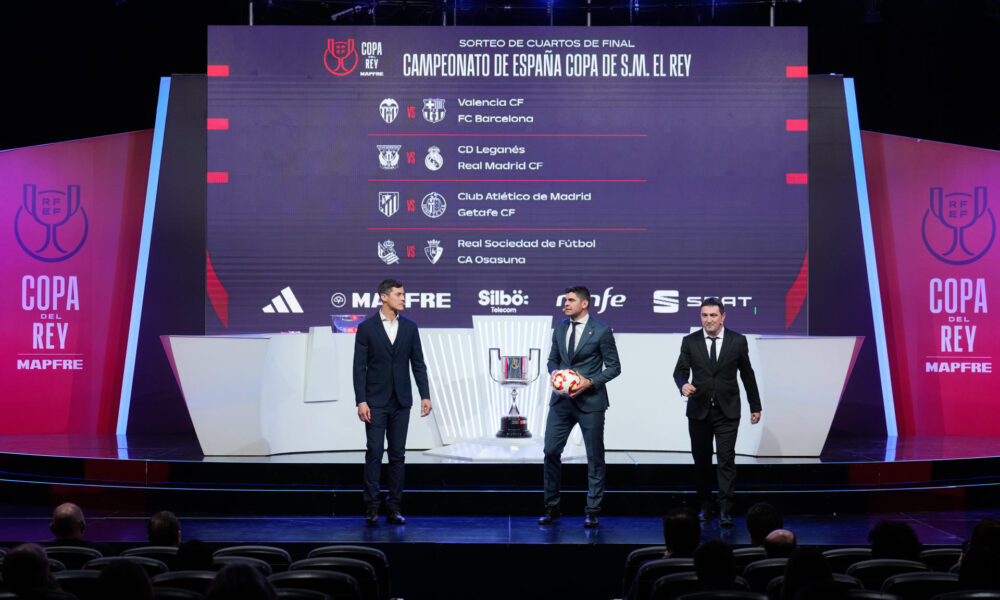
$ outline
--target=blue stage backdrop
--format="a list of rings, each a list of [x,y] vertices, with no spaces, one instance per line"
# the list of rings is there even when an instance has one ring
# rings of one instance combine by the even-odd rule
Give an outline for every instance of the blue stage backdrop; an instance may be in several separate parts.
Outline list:
[[[469,327],[474,314],[557,314],[562,287],[584,283],[594,293],[592,312],[622,332],[687,332],[702,296],[720,296],[743,331],[807,334],[807,99],[806,28],[630,28],[212,27],[208,45],[208,200],[206,329],[209,333],[296,330],[330,323],[331,315],[372,313],[378,302],[374,287],[387,276],[404,281],[412,315],[425,327]]]

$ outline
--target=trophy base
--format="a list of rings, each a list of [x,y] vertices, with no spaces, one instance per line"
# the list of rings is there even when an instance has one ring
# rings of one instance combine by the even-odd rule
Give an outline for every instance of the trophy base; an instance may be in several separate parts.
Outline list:
[[[526,418],[520,415],[509,415],[501,418],[501,427],[495,436],[498,438],[531,438],[532,436],[527,427],[527,422]]]

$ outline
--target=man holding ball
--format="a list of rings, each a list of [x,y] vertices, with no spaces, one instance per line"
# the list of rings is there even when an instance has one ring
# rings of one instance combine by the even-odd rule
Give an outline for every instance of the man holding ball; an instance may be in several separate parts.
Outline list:
[[[544,445],[544,513],[537,522],[542,525],[552,524],[560,519],[561,455],[573,426],[579,424],[583,435],[588,463],[588,491],[584,527],[598,527],[598,518],[605,486],[606,473],[604,439],[605,412],[609,405],[605,384],[622,372],[612,329],[607,325],[588,316],[591,295],[586,287],[578,286],[565,289],[563,311],[567,318],[558,322],[554,328],[552,345],[548,361],[548,373],[569,369],[579,374],[583,380],[566,395],[553,391],[546,425]]]

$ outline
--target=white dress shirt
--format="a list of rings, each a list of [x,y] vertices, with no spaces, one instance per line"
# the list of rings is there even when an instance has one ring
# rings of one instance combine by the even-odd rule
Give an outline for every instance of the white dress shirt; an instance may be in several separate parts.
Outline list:
[[[589,319],[589,314],[585,314],[581,317],[574,321],[571,320],[567,333],[567,342],[566,340],[567,351],[569,351],[569,338],[572,333],[573,329],[572,323],[579,323],[576,327],[575,345],[573,349],[574,354],[579,347],[582,337],[583,332]]]
[[[719,333],[716,338],[716,358],[717,360],[721,349],[724,331],[724,327],[720,327]],[[711,356],[712,339],[707,332],[703,328],[703,333],[706,345],[706,348],[709,354]]]
[[[389,319],[385,314],[380,311],[381,320],[387,335],[391,344],[394,344],[397,334],[399,317],[397,314],[395,319]]]

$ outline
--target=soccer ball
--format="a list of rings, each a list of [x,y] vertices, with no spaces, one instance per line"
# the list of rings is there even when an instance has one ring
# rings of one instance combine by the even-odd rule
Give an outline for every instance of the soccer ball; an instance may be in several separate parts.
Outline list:
[[[561,369],[553,372],[551,380],[553,390],[560,396],[568,396],[574,391],[583,383],[583,379],[581,375],[575,371],[568,369]]]

